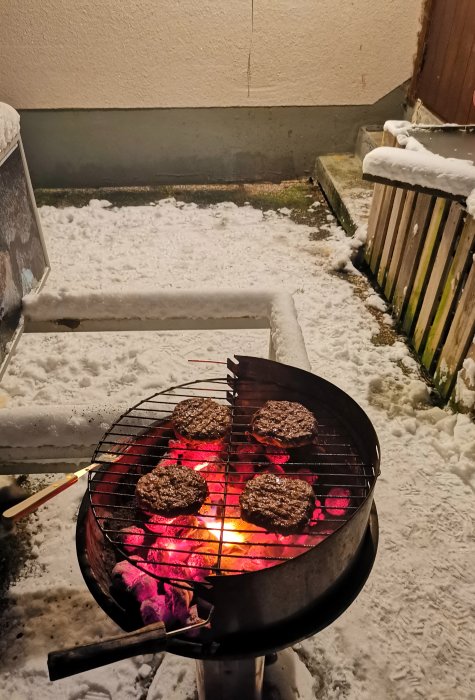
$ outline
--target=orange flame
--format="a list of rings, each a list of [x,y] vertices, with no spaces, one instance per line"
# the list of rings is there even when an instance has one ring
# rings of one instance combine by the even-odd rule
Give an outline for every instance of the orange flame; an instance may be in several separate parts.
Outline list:
[[[228,521],[223,524],[223,543],[228,544],[236,544],[244,542],[245,538],[244,534],[236,531],[235,525],[232,522]],[[221,536],[221,525],[220,521],[210,521],[205,524],[218,541]]]

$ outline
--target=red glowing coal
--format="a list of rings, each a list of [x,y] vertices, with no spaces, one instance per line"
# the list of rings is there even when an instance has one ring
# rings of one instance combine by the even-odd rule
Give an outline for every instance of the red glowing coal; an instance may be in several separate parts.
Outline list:
[[[173,439],[169,441],[167,451],[159,466],[178,465],[199,471],[207,481],[209,495],[197,514],[168,518],[141,512],[142,524],[124,528],[120,533],[122,550],[128,559],[120,562],[112,569],[115,583],[139,603],[142,619],[145,624],[161,620],[168,624],[183,624],[197,619],[198,614],[193,603],[192,589],[185,582],[203,582],[210,576],[218,574],[233,575],[273,566],[286,559],[296,556],[325,538],[331,531],[318,530],[318,524],[328,516],[343,517],[350,504],[350,490],[342,487],[333,487],[322,502],[316,498],[312,516],[306,532],[294,535],[284,535],[273,533],[243,521],[240,516],[239,497],[247,480],[264,471],[307,480],[312,486],[316,486],[318,477],[309,465],[302,467],[288,451],[248,441],[233,447],[231,453],[223,443],[188,444],[185,439]]]
[[[324,505],[326,510],[329,515],[340,517],[345,515],[350,505],[350,489],[343,487],[333,487],[328,493],[327,497],[325,499]]]

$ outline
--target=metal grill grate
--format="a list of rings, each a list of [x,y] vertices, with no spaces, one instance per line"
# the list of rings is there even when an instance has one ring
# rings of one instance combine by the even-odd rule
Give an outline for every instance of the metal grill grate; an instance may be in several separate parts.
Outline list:
[[[370,492],[376,477],[373,466],[364,462],[350,433],[335,414],[326,406],[309,406],[318,420],[318,433],[313,445],[289,450],[289,460],[283,465],[274,464],[266,454],[242,452],[253,444],[248,432],[251,415],[268,399],[299,400],[274,385],[258,382],[239,386],[234,375],[225,379],[195,381],[165,390],[135,405],[116,422],[100,443],[93,460],[101,465],[95,473],[90,473],[88,485],[91,505],[100,528],[119,554],[153,576],[177,582],[205,581],[209,575],[236,574],[276,565],[313,547],[343,525],[361,505]],[[295,535],[279,535],[240,520],[239,495],[245,482],[257,473],[274,472],[282,467],[286,475],[306,479],[312,484],[317,504],[312,518],[303,532]],[[169,519],[154,517],[153,522],[136,507],[134,492],[138,479],[156,466],[160,460],[170,458],[170,452],[178,462],[199,470],[208,482],[209,495],[197,515]],[[177,447],[169,416],[178,402],[198,396],[211,398],[231,407],[233,429],[217,453],[181,444]],[[346,509],[338,508],[338,495],[332,495],[332,489],[349,490]]]

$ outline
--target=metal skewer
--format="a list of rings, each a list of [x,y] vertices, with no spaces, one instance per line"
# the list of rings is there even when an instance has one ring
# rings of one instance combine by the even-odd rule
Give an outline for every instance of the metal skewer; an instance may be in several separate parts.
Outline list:
[[[28,497],[19,503],[7,509],[2,515],[2,519],[7,526],[35,511],[40,506],[77,482],[83,476],[96,467],[101,466],[97,463],[93,463],[50,484],[36,493]]]

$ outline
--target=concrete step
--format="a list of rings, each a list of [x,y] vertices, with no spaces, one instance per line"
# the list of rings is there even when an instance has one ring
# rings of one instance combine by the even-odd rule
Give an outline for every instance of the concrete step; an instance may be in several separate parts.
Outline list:
[[[383,127],[375,125],[373,126],[364,126],[360,127],[357,138],[355,149],[355,153],[362,161],[365,156],[369,152],[382,144],[383,133]]]
[[[372,198],[373,184],[362,180],[362,167],[360,158],[353,154],[330,154],[317,158],[314,173],[314,180],[318,181],[324,193],[340,224],[349,235],[353,235],[357,228],[367,223]]]

